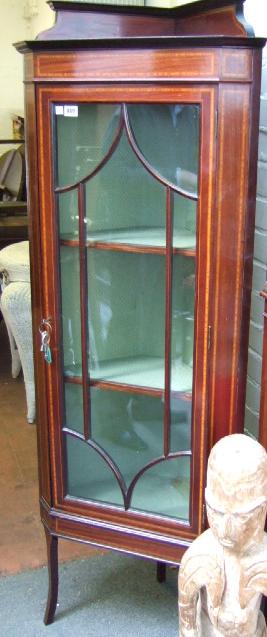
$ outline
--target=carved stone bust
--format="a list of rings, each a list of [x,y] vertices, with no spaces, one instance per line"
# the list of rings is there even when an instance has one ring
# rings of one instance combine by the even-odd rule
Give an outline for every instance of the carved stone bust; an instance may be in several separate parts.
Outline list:
[[[208,464],[206,496],[207,515],[210,528],[194,541],[183,557],[179,574],[179,601],[180,637],[267,637],[266,623],[260,609],[261,595],[267,595],[267,535],[264,530],[267,507],[267,455],[265,449],[257,442],[242,434],[234,434],[221,439],[212,449]]]

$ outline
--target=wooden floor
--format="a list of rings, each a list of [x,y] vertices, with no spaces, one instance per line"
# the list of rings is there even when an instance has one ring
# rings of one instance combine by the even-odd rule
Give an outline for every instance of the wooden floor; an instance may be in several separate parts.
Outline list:
[[[14,573],[46,564],[46,548],[43,529],[39,519],[36,440],[36,426],[27,424],[26,415],[26,406],[24,385],[22,376],[15,380],[11,376],[11,369],[8,341],[5,325],[3,320],[0,325],[0,473],[0,575]],[[67,560],[90,555],[96,552],[93,548],[77,543],[60,540],[59,545],[60,560]]]

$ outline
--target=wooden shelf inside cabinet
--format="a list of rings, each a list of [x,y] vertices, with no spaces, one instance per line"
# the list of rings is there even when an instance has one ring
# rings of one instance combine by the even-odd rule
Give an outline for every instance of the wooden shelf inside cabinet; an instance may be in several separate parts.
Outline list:
[[[147,228],[134,230],[122,229],[97,232],[86,238],[86,246],[90,248],[106,250],[113,250],[125,252],[138,252],[166,254],[166,232],[164,228]],[[179,254],[192,257],[196,257],[196,240],[195,236],[192,232],[185,230],[174,232],[172,246],[173,252]],[[79,247],[79,238],[70,234],[61,235],[60,244],[64,246],[75,247]]]
[[[135,392],[141,394],[162,395],[164,388],[164,359],[159,357],[136,357],[107,361],[99,362],[98,368],[90,371],[90,384],[95,386],[108,385],[115,390],[122,391],[130,391],[130,388],[134,388]],[[184,363],[179,358],[171,367],[171,392],[189,396],[192,391],[192,367]],[[81,365],[74,368],[65,369],[65,377],[69,382],[82,383],[81,370]]]

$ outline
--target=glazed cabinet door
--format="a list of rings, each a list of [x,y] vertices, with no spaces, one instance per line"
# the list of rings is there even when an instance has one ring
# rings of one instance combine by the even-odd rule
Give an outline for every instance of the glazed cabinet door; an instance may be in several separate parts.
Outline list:
[[[51,319],[51,361],[45,361],[49,402],[49,428],[54,508],[139,529],[145,528],[170,536],[189,539],[201,529],[207,430],[211,269],[211,227],[213,195],[215,127],[215,89],[211,87],[153,87],[40,87],[38,92],[40,137],[40,179],[45,315]]]

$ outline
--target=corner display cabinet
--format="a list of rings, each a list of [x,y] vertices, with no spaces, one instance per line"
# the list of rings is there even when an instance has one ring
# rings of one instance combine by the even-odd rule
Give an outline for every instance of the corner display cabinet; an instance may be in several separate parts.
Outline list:
[[[30,42],[19,43],[16,48],[25,55],[25,76],[33,307],[37,393],[41,515],[47,538],[50,585],[45,622],[51,622],[57,605],[57,541],[60,536],[157,560],[159,577],[164,577],[164,563],[178,564],[186,547],[205,527],[203,500],[207,454],[218,437],[243,430],[253,245],[261,52],[264,40],[255,38],[242,13],[242,2],[210,0],[172,9],[115,6],[56,1],[49,3],[58,15],[54,27]]]

